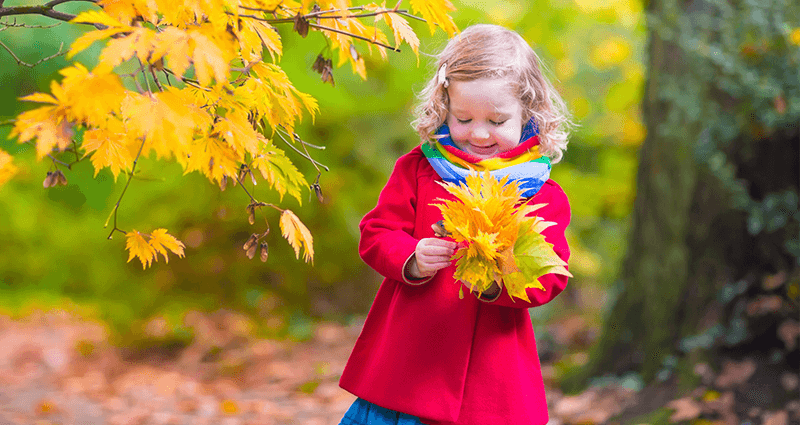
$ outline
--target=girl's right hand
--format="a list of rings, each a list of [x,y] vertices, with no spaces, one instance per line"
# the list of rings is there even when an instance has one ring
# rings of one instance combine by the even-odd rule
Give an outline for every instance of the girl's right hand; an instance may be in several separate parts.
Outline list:
[[[436,238],[423,238],[418,243],[415,250],[415,255],[409,263],[408,271],[411,276],[418,279],[434,275],[437,271],[450,265],[452,257],[457,247],[456,243],[452,241]]]

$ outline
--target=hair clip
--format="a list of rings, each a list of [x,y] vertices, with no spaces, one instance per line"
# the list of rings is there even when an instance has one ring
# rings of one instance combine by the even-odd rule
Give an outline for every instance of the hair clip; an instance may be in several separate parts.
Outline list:
[[[437,84],[440,84],[444,86],[444,88],[448,88],[449,86],[449,82],[446,77],[446,68],[447,64],[445,62],[440,68],[437,75]]]

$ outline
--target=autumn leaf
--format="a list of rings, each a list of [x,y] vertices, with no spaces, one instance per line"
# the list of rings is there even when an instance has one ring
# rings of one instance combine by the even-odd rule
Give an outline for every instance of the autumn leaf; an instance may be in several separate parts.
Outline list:
[[[288,241],[295,251],[297,259],[299,258],[301,247],[304,248],[304,262],[313,262],[313,241],[311,233],[293,212],[287,209],[281,215],[279,224],[282,232],[282,236]]]
[[[184,257],[184,251],[185,245],[173,236],[167,233],[167,229],[159,228],[152,232],[149,244],[155,251],[163,255],[165,262],[168,262],[168,250],[182,258]]]
[[[85,150],[85,156],[91,154],[90,160],[95,169],[95,177],[102,168],[109,166],[116,182],[119,173],[123,170],[129,170],[133,161],[133,157],[127,143],[129,139],[124,132],[120,123],[116,131],[112,128],[104,129],[93,129],[85,132],[82,146]]]
[[[6,152],[0,149],[0,187],[9,180],[16,174],[18,170],[17,166],[13,164],[13,158]]]
[[[146,234],[143,234],[135,230],[132,230],[126,233],[126,248],[129,252],[129,257],[127,261],[129,262],[134,258],[138,258],[141,262],[144,269],[150,266],[150,265],[156,258],[157,253],[155,248],[151,245],[148,242],[145,238]]]
[[[394,13],[385,13],[383,16],[385,21],[393,31],[395,41],[397,47],[403,41],[409,44],[409,45],[419,60],[419,52],[418,52],[420,41],[409,24],[405,19]]]
[[[447,13],[455,10],[455,8],[449,0],[410,0],[412,10],[421,14],[423,18],[427,21],[431,34],[435,32],[436,26],[441,27],[450,37],[458,31],[458,30],[452,18]]]
[[[537,279],[545,274],[554,273],[572,276],[566,269],[567,264],[554,252],[552,244],[547,243],[541,231],[554,224],[530,215],[546,204],[527,205],[524,201],[518,184],[505,178],[498,181],[488,171],[482,174],[471,173],[463,184],[440,183],[456,200],[437,199],[444,202],[434,205],[442,211],[444,227],[461,246],[455,253],[456,265],[455,278],[470,285],[471,290],[481,293],[489,289],[494,282],[505,286],[510,296],[529,301],[526,289],[531,288],[545,289]]]
[[[251,167],[260,172],[262,176],[279,194],[281,201],[286,193],[294,197],[302,205],[302,200],[301,191],[309,186],[304,176],[291,161],[284,152],[270,143],[265,143],[264,147],[253,159]]]

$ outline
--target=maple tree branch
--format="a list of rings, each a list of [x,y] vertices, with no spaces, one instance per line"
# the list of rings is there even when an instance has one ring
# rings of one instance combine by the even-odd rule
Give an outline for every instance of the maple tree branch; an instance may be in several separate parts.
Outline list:
[[[0,45],[12,56],[19,66],[24,66],[32,68],[41,63],[55,58],[56,57],[63,55],[67,53],[67,51],[62,51],[64,43],[62,42],[60,46],[59,51],[55,54],[45,58],[43,58],[36,62],[32,64],[27,63],[18,58],[11,49],[0,40]]]
[[[124,234],[128,234],[124,230],[117,228],[117,220],[118,210],[122,200],[133,178],[137,164],[142,152],[145,143],[145,139],[143,138],[137,154],[133,161],[131,170],[128,174],[127,180],[122,192],[113,209],[114,227],[109,235],[107,239],[111,240],[115,231],[121,232]]]
[[[81,1],[93,3],[97,2],[94,0],[52,0],[44,5],[2,7],[2,2],[0,2],[0,17],[20,15],[40,15],[67,22],[69,22],[77,16],[58,11],[53,9],[54,6],[73,1]],[[86,24],[90,26],[95,24]]]

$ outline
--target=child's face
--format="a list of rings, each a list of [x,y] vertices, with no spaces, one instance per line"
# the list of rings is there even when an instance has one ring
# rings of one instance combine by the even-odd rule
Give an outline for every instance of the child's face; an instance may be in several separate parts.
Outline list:
[[[448,115],[446,120],[453,141],[460,149],[481,158],[489,158],[512,149],[519,144],[523,125],[522,118],[523,108],[506,79],[484,78],[470,81],[451,81],[447,90],[450,98]]]

